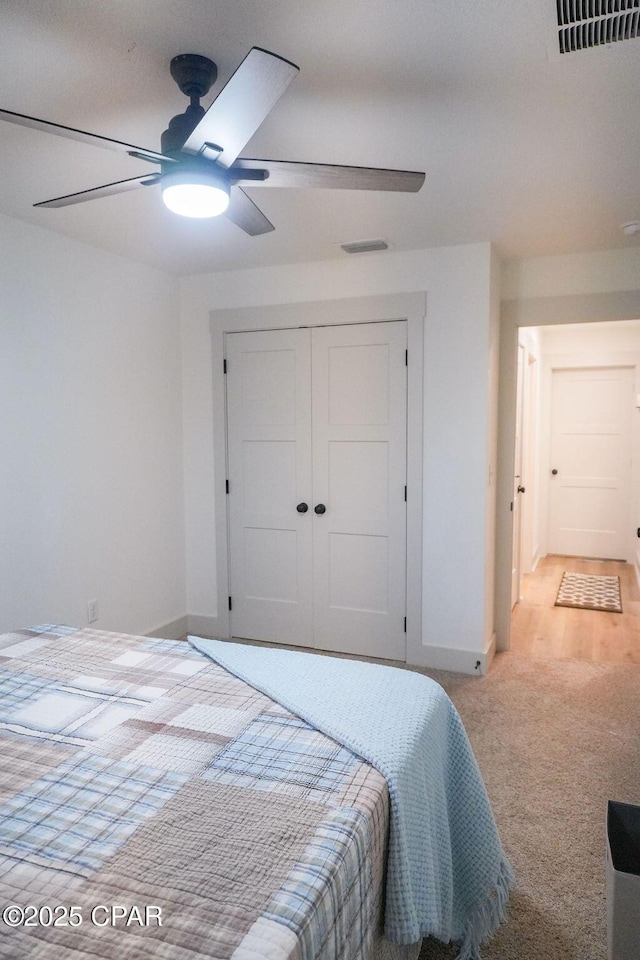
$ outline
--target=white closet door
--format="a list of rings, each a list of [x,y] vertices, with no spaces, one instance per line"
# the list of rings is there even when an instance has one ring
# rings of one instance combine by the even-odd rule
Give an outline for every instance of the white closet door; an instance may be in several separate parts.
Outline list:
[[[387,322],[312,329],[312,356],[314,616],[315,645],[322,649],[405,660],[406,570],[406,321]],[[315,512],[324,505],[325,512]]]
[[[226,335],[230,546],[231,626],[233,636],[313,647],[312,583],[311,378],[309,329],[296,329]],[[309,509],[304,513],[298,512],[297,506],[306,502]]]

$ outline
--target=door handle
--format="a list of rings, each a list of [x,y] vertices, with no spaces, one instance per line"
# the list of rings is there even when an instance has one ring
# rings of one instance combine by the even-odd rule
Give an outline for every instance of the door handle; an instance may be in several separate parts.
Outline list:
[[[517,488],[517,492],[520,493],[525,493],[526,491],[525,487],[520,485]]]
[[[558,470],[554,468],[551,472],[554,476],[558,474]]]
[[[296,508],[297,512],[303,514],[307,512],[309,508],[308,509],[308,504],[304,502],[302,502],[298,504]]]
[[[315,506],[314,511],[317,515],[321,515],[325,513],[326,511],[326,507],[324,504],[320,503]]]

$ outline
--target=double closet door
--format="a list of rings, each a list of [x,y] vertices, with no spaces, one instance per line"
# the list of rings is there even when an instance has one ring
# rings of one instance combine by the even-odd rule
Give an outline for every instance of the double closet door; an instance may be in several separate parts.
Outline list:
[[[232,636],[405,660],[406,572],[406,407],[407,403],[406,320],[374,323],[226,334],[227,428],[231,630]]]

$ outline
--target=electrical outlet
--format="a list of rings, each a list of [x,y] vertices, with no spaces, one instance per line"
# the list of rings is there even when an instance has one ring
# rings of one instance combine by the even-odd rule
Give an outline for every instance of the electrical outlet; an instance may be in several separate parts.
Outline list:
[[[97,599],[88,601],[87,606],[87,611],[88,623],[92,623],[96,622],[99,618],[98,603]]]

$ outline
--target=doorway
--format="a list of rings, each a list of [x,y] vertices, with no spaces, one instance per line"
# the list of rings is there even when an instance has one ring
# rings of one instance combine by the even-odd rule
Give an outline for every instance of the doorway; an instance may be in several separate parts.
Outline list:
[[[578,572],[595,561],[600,575],[619,575],[627,601],[625,615],[637,613],[637,593],[640,571],[640,540],[635,536],[640,516],[640,321],[621,321],[608,323],[578,324],[522,328],[518,332],[519,375],[515,442],[516,459],[513,474],[526,474],[518,451],[527,449],[532,461],[518,511],[513,510],[513,549],[520,551],[511,563],[512,572],[519,563],[518,598],[511,606],[510,622],[514,649],[546,657],[564,649],[563,655],[587,658],[586,650],[592,650],[594,659],[607,660],[596,640],[588,640],[599,619],[612,618],[633,648],[640,650],[640,637],[630,621],[617,615],[555,608],[555,598],[563,570]],[[535,383],[526,382],[532,368],[520,360],[524,346],[536,359]],[[570,638],[575,625],[582,631],[584,649]],[[620,659],[612,662],[629,662],[636,654],[627,649]],[[619,561],[621,571],[607,568],[610,560]],[[529,526],[525,535],[524,516],[528,510]]]
[[[513,528],[511,584],[511,610],[522,598],[522,579],[525,574],[532,572],[537,558],[537,536],[536,525],[538,490],[537,463],[537,443],[539,428],[538,398],[539,384],[539,370],[537,340],[527,331],[523,331],[518,347],[514,472],[512,502]]]

